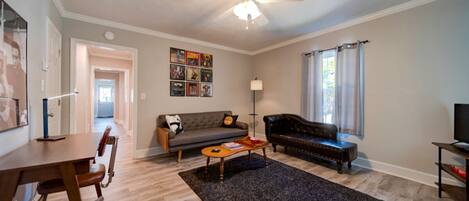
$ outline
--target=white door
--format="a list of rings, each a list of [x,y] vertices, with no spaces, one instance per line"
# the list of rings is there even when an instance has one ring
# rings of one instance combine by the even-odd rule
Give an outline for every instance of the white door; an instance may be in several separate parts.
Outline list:
[[[47,38],[47,62],[45,87],[46,97],[56,96],[61,94],[61,42],[62,38],[61,34],[52,22],[48,19]],[[61,101],[56,99],[49,101],[48,107],[49,117],[49,135],[61,135]]]

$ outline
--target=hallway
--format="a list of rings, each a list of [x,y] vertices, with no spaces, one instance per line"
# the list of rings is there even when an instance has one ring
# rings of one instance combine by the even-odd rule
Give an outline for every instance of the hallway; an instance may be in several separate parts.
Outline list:
[[[111,130],[112,135],[116,135],[121,136],[126,135],[128,134],[126,130],[123,127],[123,126],[116,123],[115,122],[113,118],[95,118],[94,122],[93,131],[94,132],[100,133],[104,132],[105,128],[108,126],[112,127],[112,132]]]

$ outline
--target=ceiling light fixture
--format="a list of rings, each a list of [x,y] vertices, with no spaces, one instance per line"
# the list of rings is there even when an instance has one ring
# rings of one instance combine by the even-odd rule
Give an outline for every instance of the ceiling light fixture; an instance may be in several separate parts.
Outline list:
[[[253,25],[254,21],[253,20],[260,16],[262,14],[254,1],[250,0],[246,0],[234,6],[233,11],[234,13],[239,19],[247,21],[246,22],[246,29],[249,29],[249,24],[252,23]]]

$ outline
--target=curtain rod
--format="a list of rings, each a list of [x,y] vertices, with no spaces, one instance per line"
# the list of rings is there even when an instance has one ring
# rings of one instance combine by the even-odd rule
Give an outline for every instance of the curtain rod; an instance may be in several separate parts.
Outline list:
[[[368,40],[364,40],[366,41],[360,41],[353,43],[346,43],[342,45],[339,45],[339,46],[327,49],[320,50],[316,50],[304,53],[305,56],[308,56],[312,54],[317,51],[320,52],[322,52],[336,49],[337,48],[343,48],[345,44],[346,45],[357,45],[359,43],[365,44],[371,42]]]

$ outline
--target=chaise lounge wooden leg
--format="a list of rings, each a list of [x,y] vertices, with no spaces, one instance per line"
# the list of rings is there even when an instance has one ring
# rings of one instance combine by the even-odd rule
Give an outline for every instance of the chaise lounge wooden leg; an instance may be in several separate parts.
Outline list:
[[[337,171],[340,175],[341,174],[343,173],[342,169],[343,165],[343,163],[339,161],[337,161]]]
[[[352,167],[352,162],[350,160],[348,163],[348,169],[351,169]]]
[[[276,152],[277,150],[276,149],[277,145],[276,144],[272,144],[273,148],[273,151]]]
[[[182,158],[182,150],[178,150],[178,160],[177,161],[178,163],[181,162]]]
[[[48,194],[44,194],[43,196],[42,194],[38,201],[47,201]]]

